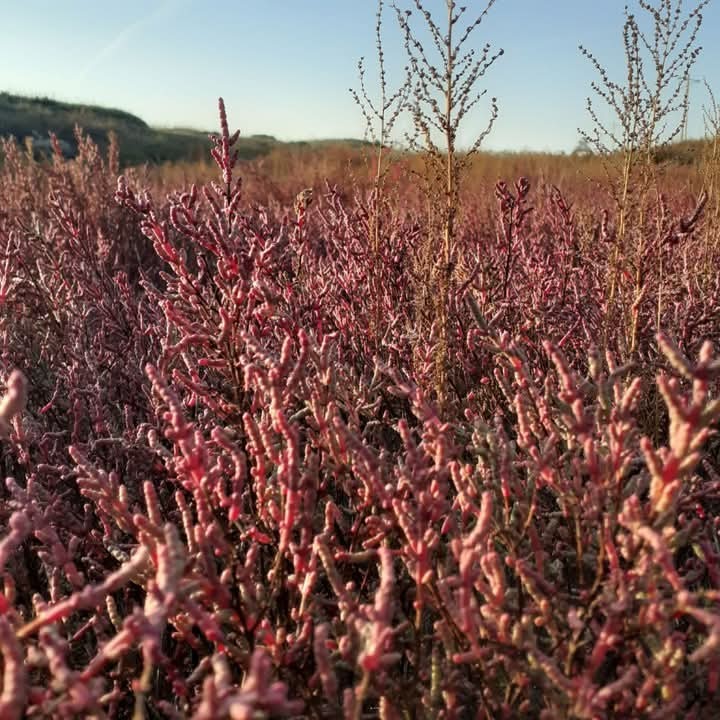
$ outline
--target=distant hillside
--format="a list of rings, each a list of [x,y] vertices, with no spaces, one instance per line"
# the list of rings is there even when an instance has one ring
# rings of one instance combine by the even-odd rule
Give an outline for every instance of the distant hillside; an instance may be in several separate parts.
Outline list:
[[[656,162],[668,162],[679,165],[694,165],[700,163],[710,148],[710,141],[707,139],[691,139],[674,142],[655,151],[654,156]]]
[[[109,132],[114,132],[119,139],[122,166],[135,165],[144,163],[189,162],[208,160],[210,145],[207,132],[182,128],[153,128],[140,118],[127,112],[111,108],[62,102],[46,98],[33,98],[0,92],[0,137],[13,135],[20,143],[31,137],[37,153],[50,153],[49,132],[55,132],[67,157],[72,157],[76,151],[74,129],[77,124],[103,149],[107,148]],[[282,142],[269,135],[262,134],[245,137],[241,135],[237,145],[241,159],[249,160],[269,155],[274,151],[313,151],[328,153],[342,149],[353,152],[368,146],[367,141],[352,139],[337,139],[306,141]],[[700,140],[690,140],[671,144],[655,151],[656,162],[668,162],[678,165],[693,165],[701,160],[708,141]],[[525,157],[540,155],[536,153],[520,153]],[[591,152],[586,158],[592,158]]]
[[[77,124],[102,148],[107,147],[109,131],[115,132],[119,141],[122,165],[204,160],[209,157],[210,142],[207,133],[190,129],[154,129],[135,115],[116,109],[61,102],[45,98],[31,98],[0,92],[0,137],[12,135],[21,143],[30,136],[37,151],[50,151],[49,132],[56,133],[67,156],[72,156],[76,149],[74,129]],[[242,159],[252,159],[269,153],[274,149],[286,146],[311,145],[316,143],[284,143],[268,135],[257,135],[246,137],[241,136],[237,148]],[[326,141],[355,144],[362,141]]]

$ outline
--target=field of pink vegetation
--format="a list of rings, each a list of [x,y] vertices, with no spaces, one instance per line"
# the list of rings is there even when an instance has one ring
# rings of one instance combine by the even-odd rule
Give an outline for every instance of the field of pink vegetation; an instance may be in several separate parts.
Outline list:
[[[121,176],[114,147],[106,157],[86,138],[76,159],[40,162],[6,141],[0,171],[0,448],[0,719],[41,718],[248,720],[255,718],[541,718],[713,718],[720,707],[720,444],[715,433],[720,415],[720,224],[705,195],[698,202],[681,182],[655,197],[620,241],[610,198],[586,182],[558,187],[535,179],[464,191],[446,283],[436,284],[425,206],[408,181],[380,197],[369,187],[325,185],[289,204],[271,196],[261,205],[246,198],[221,102],[221,134],[215,138],[216,181],[175,189],[134,169]]]

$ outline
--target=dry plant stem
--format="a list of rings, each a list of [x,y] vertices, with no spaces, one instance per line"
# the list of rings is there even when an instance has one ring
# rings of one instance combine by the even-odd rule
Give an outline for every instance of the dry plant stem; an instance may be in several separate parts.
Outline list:
[[[446,175],[442,262],[440,273],[438,320],[439,324],[439,341],[436,356],[436,385],[440,408],[444,407],[447,401],[447,363],[449,335],[447,302],[449,297],[452,274],[451,256],[455,229],[455,217],[457,210],[457,172],[455,164],[455,129],[452,115],[455,96],[454,77],[454,52],[448,52],[445,64],[445,115],[444,120],[446,155]],[[453,42],[453,18],[454,2],[447,2],[447,47],[452,48]]]
[[[405,37],[405,45],[410,64],[414,96],[410,109],[415,134],[407,137],[411,148],[422,153],[425,161],[424,183],[431,214],[428,226],[428,237],[423,264],[419,269],[421,285],[419,292],[421,313],[425,310],[424,296],[432,292],[431,325],[435,327],[434,374],[435,390],[439,407],[445,408],[449,399],[448,367],[450,326],[449,307],[453,291],[456,225],[460,204],[460,186],[463,172],[494,124],[497,113],[495,98],[491,100],[490,117],[486,128],[460,158],[457,146],[458,132],[466,116],[484,95],[484,91],[477,93],[476,86],[503,51],[492,54],[487,44],[476,57],[474,49],[466,49],[472,34],[480,25],[496,1],[490,0],[480,14],[463,28],[459,24],[467,9],[453,0],[446,0],[446,18],[442,29],[421,0],[414,0],[414,4],[432,38],[437,61],[430,60],[430,52],[422,45],[411,25],[412,10],[403,11],[395,4],[398,21]],[[443,139],[440,145],[435,140],[436,132]]]
[[[703,107],[706,146],[702,162],[703,186],[708,196],[708,210],[707,214],[709,238],[706,247],[705,272],[710,272],[717,261],[720,248],[720,107],[717,102],[713,91],[708,81],[703,81],[708,97],[707,105]]]
[[[362,720],[362,708],[369,689],[370,681],[370,673],[366,670],[364,670],[359,684],[355,690],[354,709],[352,716],[352,720]]]
[[[397,121],[405,109],[410,91],[409,75],[405,78],[394,92],[389,89],[385,65],[382,31],[384,0],[378,0],[375,30],[379,88],[379,98],[375,101],[371,98],[366,86],[364,57],[358,62],[359,90],[349,90],[364,117],[366,126],[366,134],[377,147],[375,158],[376,165],[373,183],[373,190],[368,208],[370,257],[369,290],[374,301],[373,316],[373,333],[377,353],[384,333],[383,310],[380,300],[381,292],[380,288],[383,257],[382,252],[382,218],[386,211],[386,185],[387,175],[391,167],[391,162],[386,156],[392,146],[392,132]]]
[[[597,58],[581,45],[581,53],[588,58],[598,73],[600,81],[591,85],[596,96],[619,124],[619,130],[611,129],[598,113],[592,99],[588,98],[587,107],[593,126],[590,132],[580,131],[582,138],[607,161],[607,173],[613,184],[617,216],[615,237],[609,266],[606,327],[604,333],[605,347],[613,325],[624,315],[628,350],[631,355],[635,352],[637,334],[636,311],[643,292],[640,280],[649,271],[644,265],[646,242],[645,214],[653,181],[657,184],[657,171],[654,160],[656,151],[680,135],[688,109],[688,78],[700,51],[697,40],[702,21],[702,10],[710,0],[700,0],[687,10],[681,0],[636,0],[637,12],[627,7],[623,35],[627,76],[624,83],[613,81]],[[635,289],[629,302],[619,296],[619,284],[623,273],[622,258],[635,256]],[[612,165],[620,161],[619,173],[612,170]],[[650,30],[643,29],[645,18]]]

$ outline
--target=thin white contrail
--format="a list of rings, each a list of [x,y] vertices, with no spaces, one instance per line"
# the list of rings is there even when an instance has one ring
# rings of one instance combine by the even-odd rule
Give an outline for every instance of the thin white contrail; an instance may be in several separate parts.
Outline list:
[[[115,53],[139,30],[146,26],[151,24],[164,14],[182,3],[184,0],[166,0],[162,4],[149,13],[132,22],[119,31],[112,39],[112,40],[93,56],[78,73],[76,80],[78,83],[83,81],[97,65]]]

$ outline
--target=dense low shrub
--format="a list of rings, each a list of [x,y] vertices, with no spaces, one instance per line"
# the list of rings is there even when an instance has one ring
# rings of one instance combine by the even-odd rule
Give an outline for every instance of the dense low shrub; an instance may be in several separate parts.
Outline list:
[[[432,315],[423,316],[423,205],[409,190],[405,202],[379,204],[372,189],[328,187],[300,192],[293,206],[245,202],[222,100],[220,133],[213,141],[218,180],[161,195],[138,173],[117,178],[116,155],[104,158],[84,139],[77,159],[42,165],[7,143],[0,175],[0,294],[4,399],[0,405],[4,485],[0,493],[0,650],[2,657],[1,717],[186,718],[331,717],[543,718],[712,717],[720,679],[720,551],[716,520],[720,502],[720,456],[714,432],[718,424],[720,286],[701,202],[661,197],[633,232],[644,234],[643,274],[622,257],[614,325],[607,324],[607,278],[616,230],[600,196],[521,180],[497,185],[494,198],[468,196],[456,235],[448,309],[447,388],[439,405],[433,361],[439,334]]]

